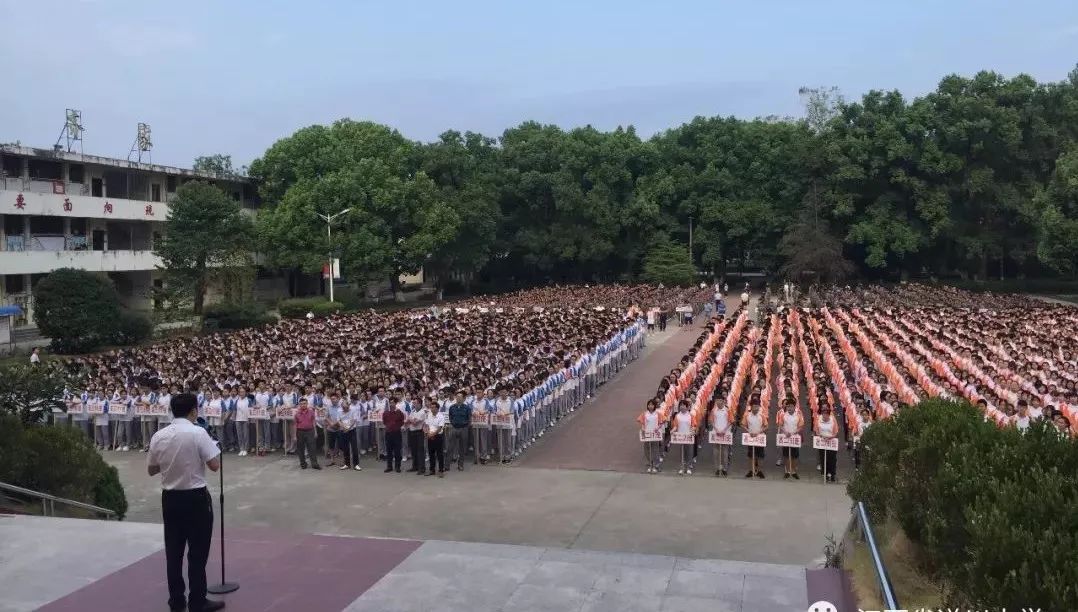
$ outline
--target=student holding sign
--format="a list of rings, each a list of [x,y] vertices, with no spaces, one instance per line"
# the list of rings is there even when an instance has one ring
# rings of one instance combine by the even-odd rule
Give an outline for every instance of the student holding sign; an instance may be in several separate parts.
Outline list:
[[[801,411],[796,409],[794,398],[788,395],[783,401],[783,409],[778,413],[776,422],[779,434],[788,439],[795,435],[800,443],[800,435],[804,428],[804,419]],[[799,448],[794,446],[782,446],[782,454],[784,461],[784,479],[794,478],[800,480],[797,472],[799,455]]]
[[[830,440],[837,441],[838,429],[837,421],[833,418],[831,407],[825,404],[821,406],[819,414],[816,418],[814,427],[815,435],[831,444]],[[821,461],[826,482],[835,482],[835,469],[837,457],[837,450],[820,449]],[[817,446],[823,444],[823,441],[815,441]]]
[[[733,442],[732,427],[736,419],[732,408],[727,405],[725,399],[718,397],[714,402],[710,414],[710,423],[711,429],[709,437],[712,442],[716,476],[726,477],[730,466],[731,450]]]
[[[750,400],[750,408],[744,414],[742,418],[742,426],[746,433],[752,436],[764,436],[768,425],[767,413],[761,410],[760,395],[754,393]],[[747,452],[750,462],[750,469],[746,474],[745,478],[764,478],[764,474],[760,468],[765,457],[765,447],[749,446]]]
[[[646,410],[636,418],[641,427],[640,437],[643,444],[644,456],[646,464],[646,473],[659,473],[659,456],[662,437],[661,416],[657,410],[658,404],[654,398],[647,402]]]
[[[678,474],[692,475],[692,467],[693,451],[695,447],[695,432],[697,428],[697,418],[689,412],[689,401],[684,399],[679,402],[678,411],[672,418],[671,443],[681,446],[681,465]]]

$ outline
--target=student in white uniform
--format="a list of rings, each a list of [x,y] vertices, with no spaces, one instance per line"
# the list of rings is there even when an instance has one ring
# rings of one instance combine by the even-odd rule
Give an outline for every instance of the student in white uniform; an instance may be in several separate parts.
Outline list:
[[[249,449],[249,423],[251,402],[245,388],[239,387],[235,403],[235,424],[239,451],[237,456],[247,456]]]
[[[719,397],[714,402],[709,415],[711,431],[721,434],[725,434],[730,432],[735,420],[731,410],[727,407],[725,399]],[[715,476],[727,477],[731,459],[731,445],[714,444],[713,449]]]
[[[637,421],[640,425],[642,433],[657,434],[660,430],[661,424],[660,419],[660,415],[657,410],[658,404],[654,398],[647,402],[646,409],[642,414],[638,416]],[[646,468],[645,473],[657,473],[660,471],[659,466],[659,454],[661,445],[661,441],[644,441],[643,448]]]
[[[742,428],[748,433],[755,435],[766,433],[768,424],[766,413],[762,411],[760,404],[760,398],[759,394],[753,394],[749,403],[749,408],[744,414],[742,420]],[[746,474],[746,478],[756,477],[763,480],[764,475],[761,469],[765,455],[765,448],[752,446],[746,452],[750,462],[750,469]]]
[[[783,406],[777,417],[776,421],[779,432],[789,436],[802,434],[804,425],[804,419],[801,412],[796,409],[795,400],[791,397],[786,397],[783,402]],[[782,447],[782,455],[785,479],[793,478],[799,480],[798,472],[799,448]]]
[[[873,423],[873,415],[871,410],[867,406],[861,408],[855,430],[853,439],[854,443],[854,467],[859,469],[861,460],[861,439],[864,433]]]
[[[815,428],[815,435],[828,439],[837,437],[838,431],[838,427],[837,422],[832,415],[832,411],[830,406],[825,404],[819,408],[819,414],[816,419]],[[824,474],[826,482],[834,482],[837,456],[838,452],[820,450]]]
[[[90,405],[95,408],[94,420],[95,438],[96,447],[100,450],[107,450],[111,445],[108,408],[110,403],[100,391],[96,391]]]
[[[158,399],[158,403],[162,409],[162,413],[157,418],[157,428],[159,429],[170,424],[172,420],[172,414],[170,404],[172,395],[180,393],[178,387],[173,387],[170,392],[166,387]]]
[[[405,414],[405,422],[403,426],[407,436],[407,444],[411,458],[411,465],[407,471],[423,475],[425,468],[425,444],[424,427],[427,419],[430,415],[430,410],[427,405],[433,401],[429,398],[420,397],[415,404],[410,413]]]
[[[353,411],[350,403],[342,401],[336,418],[337,428],[337,447],[341,457],[342,463],[339,469],[344,470],[354,469],[356,471],[361,471],[358,452],[355,426],[357,413]]]
[[[697,428],[696,427],[695,417],[689,412],[689,401],[684,399],[679,402],[678,411],[671,420],[671,427],[673,432],[680,434],[694,434]],[[681,466],[678,472],[680,474],[691,475],[692,471],[693,451],[695,444],[680,444],[681,450]]]
[[[513,426],[494,428],[493,433],[496,437],[496,443],[498,451],[499,461],[503,464],[508,464],[511,459],[513,451],[512,444],[513,440]],[[495,414],[502,415],[514,415],[514,399],[510,397],[508,388],[502,387],[499,391],[499,395],[495,402]]]

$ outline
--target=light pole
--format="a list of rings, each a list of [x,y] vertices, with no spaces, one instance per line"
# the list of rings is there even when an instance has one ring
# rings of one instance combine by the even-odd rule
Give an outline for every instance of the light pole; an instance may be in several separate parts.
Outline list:
[[[317,213],[318,216],[327,222],[327,237],[329,246],[328,273],[329,301],[334,302],[334,280],[332,240],[331,228],[333,220],[342,215],[349,212],[352,208],[347,208],[329,216]]]

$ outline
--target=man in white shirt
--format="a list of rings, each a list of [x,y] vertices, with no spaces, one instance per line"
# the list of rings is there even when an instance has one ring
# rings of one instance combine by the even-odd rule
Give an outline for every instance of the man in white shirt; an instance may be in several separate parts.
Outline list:
[[[177,611],[186,609],[192,612],[207,612],[223,608],[225,603],[206,599],[206,567],[213,527],[212,501],[205,482],[205,467],[215,471],[220,469],[219,448],[205,430],[195,424],[197,417],[197,400],[193,394],[183,393],[172,396],[170,407],[174,420],[170,425],[155,433],[150,441],[147,470],[150,476],[162,475],[162,503],[170,610]],[[188,559],[189,594],[186,598],[182,564],[186,548]]]

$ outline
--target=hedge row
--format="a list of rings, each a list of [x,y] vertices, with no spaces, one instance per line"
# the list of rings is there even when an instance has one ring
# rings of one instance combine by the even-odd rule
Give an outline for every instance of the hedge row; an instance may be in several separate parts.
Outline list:
[[[855,499],[866,503],[877,521],[892,517],[922,552],[924,569],[952,589],[945,600],[966,609],[1041,607],[1046,610],[1078,610],[1078,478],[1078,444],[1046,422],[1037,423],[1024,433],[985,422],[980,412],[970,404],[930,400],[897,413],[894,418],[870,427],[863,439],[862,467],[849,484],[848,493]]]
[[[1036,278],[1034,279],[1015,279],[976,281],[972,280],[946,280],[945,284],[967,290],[980,292],[989,291],[996,293],[1025,293],[1051,295],[1053,294],[1070,295],[1078,294],[1078,280],[1070,279]]]
[[[227,303],[221,303],[205,307],[203,314],[203,323],[205,328],[210,329],[232,330],[241,329],[274,322],[274,318],[266,313],[264,308],[256,303],[239,304]]]
[[[129,507],[116,469],[105,462],[82,431],[74,428],[42,425],[25,425],[13,415],[1,414],[0,419],[0,481],[65,498],[92,504],[113,510],[122,519]]]
[[[308,312],[320,317],[329,315],[342,310],[345,308],[344,304],[336,301],[332,302],[320,297],[312,298],[297,298],[281,300],[278,305],[278,310],[283,318],[301,318],[306,316]]]

